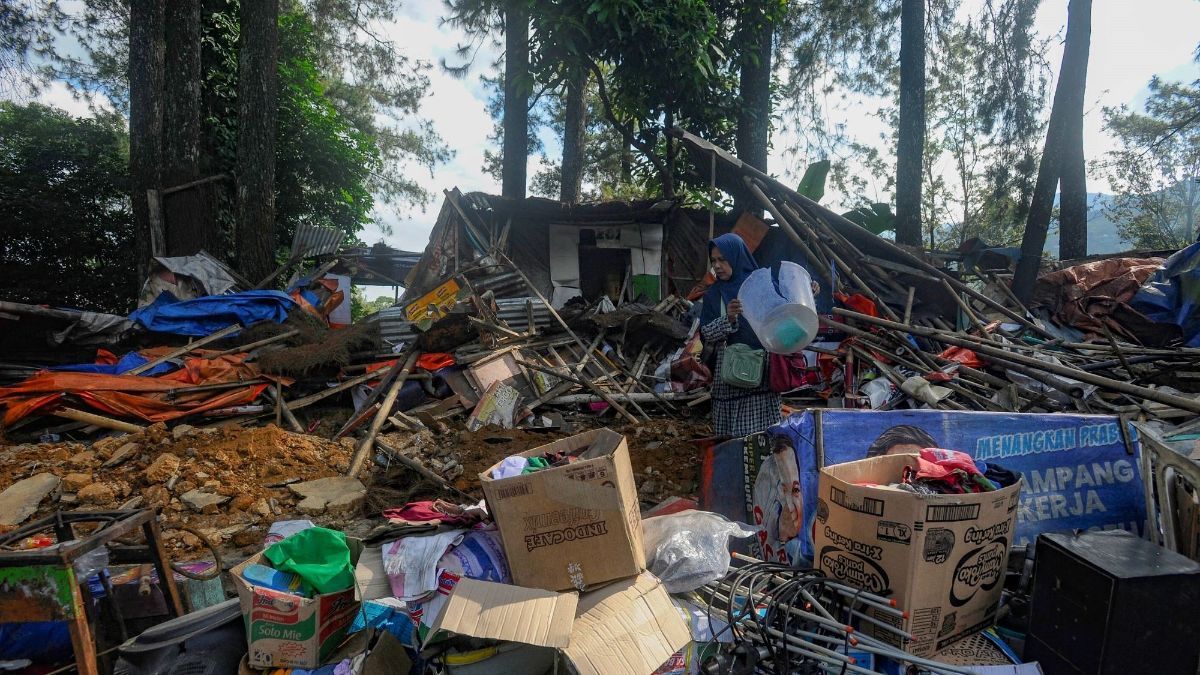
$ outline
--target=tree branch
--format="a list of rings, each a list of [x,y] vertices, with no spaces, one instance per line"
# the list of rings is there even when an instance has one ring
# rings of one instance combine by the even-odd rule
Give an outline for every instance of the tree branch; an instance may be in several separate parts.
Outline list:
[[[617,117],[608,94],[603,73],[594,60],[587,58],[587,66],[596,78],[598,87],[598,93],[606,119],[621,135],[626,143],[636,148],[654,165],[661,175],[666,173],[666,167],[662,160],[657,156],[652,147],[638,139],[632,129],[626,124],[621,122]]]

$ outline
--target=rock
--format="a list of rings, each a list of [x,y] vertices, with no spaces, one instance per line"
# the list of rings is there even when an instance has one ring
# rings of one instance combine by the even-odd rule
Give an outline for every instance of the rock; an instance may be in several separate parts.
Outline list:
[[[160,485],[153,485],[146,488],[143,493],[147,502],[151,506],[155,506],[166,507],[170,502],[171,498],[167,489]]]
[[[162,453],[146,468],[144,475],[147,481],[151,483],[164,483],[179,471],[181,464],[181,460],[173,454],[169,453]]]
[[[72,456],[66,461],[73,466],[85,467],[94,465],[96,462],[96,456],[94,452],[90,451],[83,451]]]
[[[181,493],[185,493],[193,491],[198,487],[194,482],[187,480],[181,480],[176,485],[168,487],[176,492]]]
[[[136,495],[120,505],[119,510],[125,510],[139,508],[144,502],[144,497],[141,495]]]
[[[59,499],[59,504],[64,505],[72,505],[78,503],[78,499],[76,495],[67,493],[62,495]]]
[[[301,513],[316,515],[326,513],[333,515],[352,512],[365,502],[366,488],[357,478],[338,476],[299,483],[288,486],[292,492],[304,499],[296,506]]]
[[[133,457],[141,448],[140,444],[133,442],[127,442],[119,447],[101,466],[103,468],[110,468],[118,465]]]
[[[230,505],[230,510],[240,511],[244,511],[250,508],[255,502],[254,497],[244,494],[234,497]]]
[[[229,501],[230,497],[225,496],[197,489],[194,489],[181,495],[180,500],[194,511],[202,513],[215,513],[219,506]]]
[[[658,441],[654,441],[649,443],[645,446],[645,450],[649,451],[658,449],[662,446],[662,442]]]
[[[62,483],[64,491],[73,493],[77,492],[89,484],[93,481],[91,473],[69,473],[63,478]]]
[[[209,473],[203,472],[196,472],[192,474],[193,478],[197,480],[206,480],[211,477]]]
[[[0,526],[16,526],[37,512],[38,504],[60,486],[61,480],[52,473],[41,473],[15,483],[0,493]]]
[[[116,496],[112,487],[103,483],[91,483],[76,493],[78,500],[82,503],[86,504],[105,505],[110,504],[115,500]]]
[[[260,498],[251,505],[250,510],[256,514],[262,519],[266,519],[272,517],[272,511],[270,506],[266,499]]]
[[[355,449],[356,443],[356,439],[352,437],[348,436],[344,436],[339,439],[338,443],[344,448],[351,450]]]
[[[175,440],[179,440],[189,435],[195,431],[195,427],[187,424],[181,424],[172,429],[172,435]]]

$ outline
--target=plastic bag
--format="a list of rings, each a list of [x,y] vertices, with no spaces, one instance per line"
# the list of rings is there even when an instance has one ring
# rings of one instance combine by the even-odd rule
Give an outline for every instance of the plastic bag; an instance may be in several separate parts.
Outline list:
[[[755,535],[755,529],[746,524],[733,522],[718,514],[704,511],[688,510],[679,513],[649,518],[643,521],[644,547],[649,570],[662,580],[668,593],[683,593],[692,591],[709,582],[722,578],[728,572],[730,561],[728,538],[745,538]]]
[[[332,593],[350,588],[354,583],[354,568],[350,561],[350,551],[343,532],[316,527],[300,531],[264,550],[264,556],[278,570],[297,574],[319,593]]]

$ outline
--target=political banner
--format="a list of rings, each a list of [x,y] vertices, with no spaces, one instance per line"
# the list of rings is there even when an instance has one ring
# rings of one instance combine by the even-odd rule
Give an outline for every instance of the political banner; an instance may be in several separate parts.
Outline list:
[[[926,410],[882,411],[820,410],[794,415],[772,429],[773,444],[790,443],[796,454],[799,487],[804,515],[799,540],[787,549],[799,551],[800,557],[812,559],[811,531],[816,505],[818,468],[880,455],[915,452],[927,446],[963,451],[975,458],[1020,473],[1024,479],[1019,502],[1015,545],[1031,545],[1039,533],[1095,529],[1123,529],[1142,534],[1146,520],[1146,505],[1139,463],[1140,446],[1132,426],[1123,434],[1120,419],[1114,416],[1062,414],[1019,414]]]

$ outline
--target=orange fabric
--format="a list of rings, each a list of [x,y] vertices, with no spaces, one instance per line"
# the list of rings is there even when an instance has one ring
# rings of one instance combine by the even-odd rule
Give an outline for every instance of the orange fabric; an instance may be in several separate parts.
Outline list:
[[[879,316],[875,303],[868,298],[860,294],[848,295],[839,291],[834,293],[835,299],[842,304],[853,311],[874,317]]]
[[[416,360],[416,366],[427,371],[431,372],[454,365],[456,362],[452,354],[446,353],[424,353]]]
[[[940,353],[938,357],[957,362],[972,368],[979,368],[985,365],[974,351],[962,347],[952,346]]]
[[[101,365],[113,365],[119,362],[118,357],[112,352],[106,349],[102,348],[98,349],[94,363]]]
[[[68,394],[74,395],[92,407],[110,414],[139,418],[149,422],[166,421],[198,412],[252,402],[270,385],[259,384],[227,390],[186,393],[172,399],[166,395],[172,390],[199,385],[236,382],[262,378],[255,366],[245,363],[246,354],[232,354],[210,359],[194,356],[186,359],[182,367],[174,372],[157,377],[144,377],[133,375],[113,375],[59,371],[42,371],[24,381],[0,390],[0,405],[6,406],[3,424],[8,425],[39,409],[57,402]],[[291,384],[290,378],[271,378],[283,384]]]

